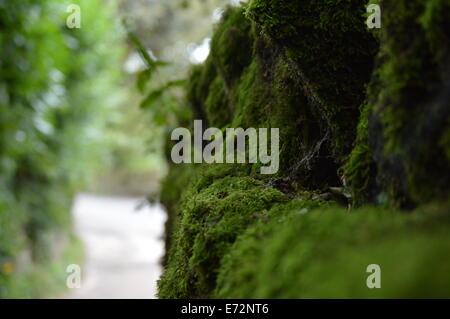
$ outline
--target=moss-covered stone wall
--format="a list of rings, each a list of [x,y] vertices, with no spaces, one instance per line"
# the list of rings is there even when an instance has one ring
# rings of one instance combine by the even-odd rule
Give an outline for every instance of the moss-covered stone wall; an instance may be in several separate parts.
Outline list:
[[[449,52],[448,0],[382,0],[382,29],[377,31],[369,30],[365,23],[366,0],[253,0],[241,8],[228,8],[211,41],[211,54],[204,64],[193,68],[186,95],[195,119],[201,119],[211,127],[280,128],[280,169],[276,175],[260,175],[259,164],[195,164],[173,165],[163,185],[162,200],[170,214],[167,224],[165,271],[159,283],[159,296],[163,298],[234,297],[257,298],[346,297],[450,297],[449,280],[445,278],[444,269],[450,266],[445,238],[450,235],[448,194],[449,186],[449,96],[447,72]],[[382,264],[387,282],[384,289],[373,291],[365,286],[365,267],[372,263]],[[439,258],[440,263],[427,264],[431,258]]]

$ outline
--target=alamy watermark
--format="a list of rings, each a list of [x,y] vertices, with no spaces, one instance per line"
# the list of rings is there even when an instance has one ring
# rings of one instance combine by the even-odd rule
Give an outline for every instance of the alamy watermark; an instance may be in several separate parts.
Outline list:
[[[278,172],[279,166],[279,128],[270,128],[270,142],[268,137],[269,128],[226,128],[224,132],[216,128],[207,128],[203,133],[203,122],[200,120],[194,120],[194,135],[193,142],[194,146],[192,149],[192,139],[191,132],[186,128],[176,128],[171,135],[171,140],[179,142],[174,145],[171,152],[171,158],[173,162],[177,164],[184,163],[248,163],[260,163],[267,166],[261,166],[260,170],[261,174],[274,174]],[[270,143],[270,153],[267,151]]]
[[[66,279],[66,285],[69,289],[80,288],[81,288],[81,268],[79,265],[75,264],[71,264],[67,266],[66,271],[69,274]]]
[[[366,23],[368,28],[371,29],[375,28],[380,29],[381,27],[381,9],[379,5],[377,4],[371,4],[367,6],[367,13],[371,14],[367,17]]]
[[[67,7],[66,12],[70,13],[66,20],[66,24],[69,29],[72,29],[77,28],[77,29],[81,28],[81,9],[79,5],[73,4],[71,4]]]
[[[366,271],[368,273],[372,273],[367,277],[366,281],[366,284],[369,289],[377,288],[381,288],[381,267],[377,264],[371,264],[367,266]]]

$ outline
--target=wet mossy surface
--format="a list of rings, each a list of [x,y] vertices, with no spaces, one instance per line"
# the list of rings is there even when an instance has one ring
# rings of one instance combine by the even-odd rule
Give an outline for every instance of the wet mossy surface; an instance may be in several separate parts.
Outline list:
[[[229,298],[450,297],[449,282],[441,279],[448,267],[449,203],[445,200],[448,190],[450,146],[447,67],[448,63],[448,0],[381,1],[384,27],[376,32],[367,29],[364,19],[366,1],[352,0],[282,0],[253,0],[241,8],[228,8],[212,39],[210,56],[204,64],[193,68],[187,91],[187,99],[193,110],[194,119],[203,119],[206,127],[280,128],[280,170],[274,175],[260,175],[259,164],[204,164],[173,166],[163,185],[162,201],[168,208],[167,236],[168,258],[159,286],[159,298]],[[379,263],[383,270],[383,290],[369,290],[366,285],[366,266]],[[433,258],[443,262],[429,264]]]

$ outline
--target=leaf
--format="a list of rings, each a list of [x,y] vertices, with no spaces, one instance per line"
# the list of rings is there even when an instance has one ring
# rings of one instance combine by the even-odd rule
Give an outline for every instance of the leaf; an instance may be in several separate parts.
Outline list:
[[[187,81],[186,79],[180,79],[182,80],[177,80],[168,82],[165,86],[166,86],[166,88],[174,87],[177,86],[181,86],[188,82]]]
[[[141,71],[137,74],[137,86],[139,90],[141,93],[144,92],[147,86],[147,85],[151,78],[153,73],[152,70],[148,69]]]
[[[153,68],[155,61],[151,58],[146,49],[143,45],[141,41],[131,32],[128,32],[128,35],[130,39],[136,47],[137,48],[139,53],[142,57],[148,68],[151,69]]]
[[[166,88],[164,87],[150,92],[145,99],[141,102],[140,107],[143,109],[147,109],[154,105],[154,103],[160,99],[164,92]]]
[[[154,66],[157,67],[162,67],[172,65],[172,63],[171,62],[156,60],[158,61],[154,61]]]
[[[166,84],[159,88],[150,92],[140,105],[140,107],[144,109],[151,108],[154,104],[157,101],[161,98],[164,93],[165,92],[170,88],[184,85],[187,81],[186,79],[182,79],[180,80],[176,80],[167,82]]]
[[[147,69],[142,71],[138,73],[137,80],[137,86],[140,92],[144,92],[146,88],[148,82],[150,81],[153,74],[158,67],[164,67],[172,64],[170,62],[155,60],[151,57],[146,49],[140,40],[129,30],[128,35],[129,38],[136,47],[145,64]]]
[[[128,32],[128,36],[129,38],[136,47],[139,53],[143,59],[148,69],[152,70],[158,68],[156,67],[161,67],[171,65],[171,63],[170,62],[155,60],[150,56],[147,50],[139,39],[132,32]]]
[[[166,121],[167,116],[166,112],[161,111],[163,110],[159,110],[154,114],[153,118],[155,122],[158,126],[162,126],[167,123],[167,119]]]

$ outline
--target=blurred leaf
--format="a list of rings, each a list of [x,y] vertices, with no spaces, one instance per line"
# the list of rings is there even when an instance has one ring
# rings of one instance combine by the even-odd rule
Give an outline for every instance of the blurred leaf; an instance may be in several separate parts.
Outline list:
[[[187,80],[183,79],[181,80],[176,80],[167,82],[165,85],[157,89],[150,92],[140,105],[141,108],[146,109],[151,108],[154,104],[154,103],[158,101],[169,88],[174,87],[181,86],[185,84]]]
[[[139,53],[143,59],[146,64],[147,68],[151,70],[156,68],[170,65],[171,63],[169,62],[154,60],[149,54],[147,50],[142,43],[132,32],[128,32],[128,36],[129,38],[136,47],[137,48]]]
[[[157,125],[162,126],[167,123],[167,116],[166,112],[163,112],[160,108],[154,115],[154,121],[155,121]]]
[[[183,79],[179,80],[171,81],[166,84],[166,88],[174,87],[177,86],[181,86],[188,82],[187,81],[186,79]]]
[[[159,100],[163,94],[166,88],[164,87],[153,91],[149,93],[145,99],[144,99],[140,105],[141,108],[146,109],[147,109],[153,106],[155,102]]]
[[[142,57],[144,60],[144,61],[149,69],[152,69],[155,63],[148,53],[146,49],[141,42],[132,32],[128,32],[128,36],[129,38],[136,47],[137,48],[139,53]]]
[[[148,69],[141,71],[137,74],[137,86],[139,90],[141,93],[145,91],[146,88],[148,83],[152,76],[152,70]]]
[[[157,67],[162,67],[171,65],[172,63],[170,62],[157,60],[156,62],[155,60],[153,65]]]
[[[142,43],[133,33],[129,31],[128,35],[130,39],[136,47],[140,55],[143,59],[148,69],[142,71],[138,73],[137,80],[137,86],[140,92],[144,92],[146,87],[148,83],[151,79],[153,74],[157,69],[159,67],[164,67],[172,64],[170,62],[160,61],[153,59],[150,55],[147,50]]]

